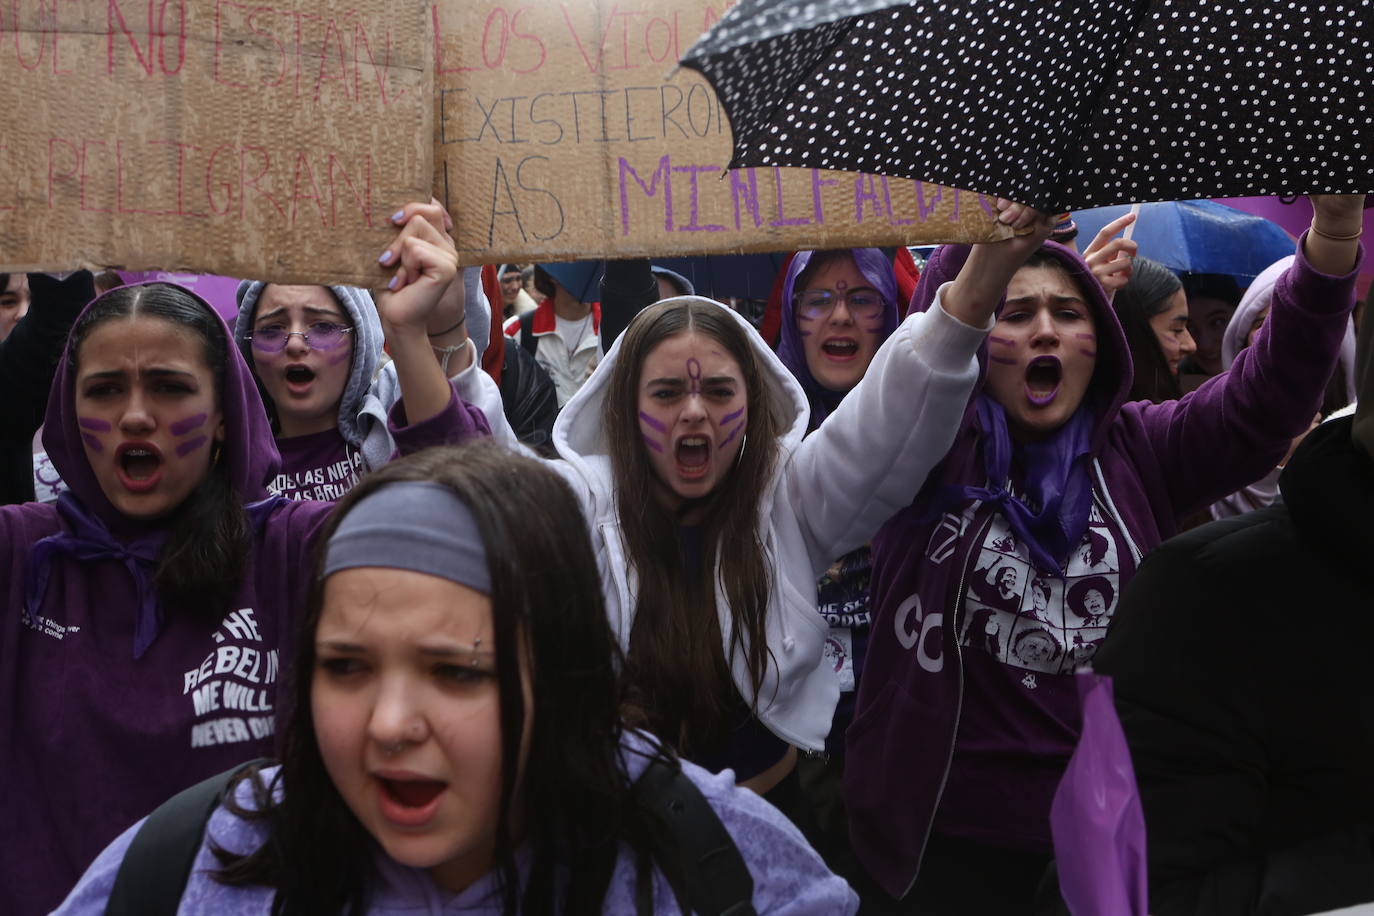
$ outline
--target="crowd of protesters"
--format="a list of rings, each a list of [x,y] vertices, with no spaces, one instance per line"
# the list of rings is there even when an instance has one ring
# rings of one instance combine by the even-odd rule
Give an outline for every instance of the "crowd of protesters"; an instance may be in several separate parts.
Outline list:
[[[759,325],[686,277],[645,260],[459,268],[448,216],[436,202],[405,204],[378,262],[376,290],[243,280],[230,314],[174,282],[123,283],[117,275],[0,274],[1,550],[10,570],[0,594],[0,810],[5,811],[0,913],[143,913],[170,899],[182,913],[1076,913],[1050,812],[1085,731],[1077,673],[1110,673],[1143,813],[1151,914],[1309,913],[1374,900],[1374,724],[1357,671],[1371,633],[1358,609],[1374,595],[1365,560],[1374,495],[1374,427],[1360,408],[1374,332],[1353,325],[1364,198],[1314,195],[1314,220],[1287,258],[1255,277],[1175,274],[1110,224],[1079,252],[1072,223],[999,200],[1006,241],[940,247],[921,265],[904,248],[801,251],[789,256]],[[1342,638],[1304,646],[1305,614],[1340,606]],[[36,452],[60,483],[34,477]]]

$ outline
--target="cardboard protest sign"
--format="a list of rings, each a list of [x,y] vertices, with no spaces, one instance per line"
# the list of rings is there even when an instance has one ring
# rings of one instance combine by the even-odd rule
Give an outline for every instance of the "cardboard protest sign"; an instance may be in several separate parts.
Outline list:
[[[380,276],[374,259],[394,233],[386,219],[407,200],[428,199],[432,176],[433,48],[427,7],[404,0],[269,0],[271,5],[212,0],[10,0],[0,10],[0,269],[62,269],[80,265],[193,270],[284,281],[375,283]]]
[[[720,177],[731,152],[729,125],[710,85],[695,72],[673,69],[680,56],[731,4],[722,0],[438,0],[433,9],[437,54],[436,193],[454,216],[460,256],[467,263],[660,254],[692,254],[1003,238],[1007,233],[994,223],[992,202],[974,194],[909,180],[801,169],[746,169]],[[826,121],[824,130],[849,131],[846,123]],[[918,120],[919,110],[893,114]]]

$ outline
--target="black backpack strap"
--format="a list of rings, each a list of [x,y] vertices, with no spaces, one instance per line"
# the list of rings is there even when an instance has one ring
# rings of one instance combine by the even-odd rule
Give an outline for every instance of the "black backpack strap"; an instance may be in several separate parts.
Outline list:
[[[532,356],[537,355],[538,341],[532,330],[535,309],[521,314],[520,319],[520,345]]]
[[[269,763],[264,758],[222,772],[177,794],[154,810],[135,835],[118,870],[105,910],[105,916],[175,916],[208,822],[232,779],[246,767]]]
[[[700,790],[677,765],[653,757],[645,771],[634,784],[632,791],[641,806],[653,812],[665,826],[676,848],[653,850],[655,858],[676,857],[685,880],[685,888],[676,888],[686,899],[692,911],[700,916],[754,916],[752,876],[733,839]]]

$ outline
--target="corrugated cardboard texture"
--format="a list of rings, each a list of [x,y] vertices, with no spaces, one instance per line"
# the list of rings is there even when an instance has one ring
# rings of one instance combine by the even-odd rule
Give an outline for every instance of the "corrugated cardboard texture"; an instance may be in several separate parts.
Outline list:
[[[790,169],[750,169],[721,176],[732,151],[729,126],[709,84],[691,70],[672,72],[680,55],[730,6],[720,0],[550,0],[538,3],[444,0],[437,7],[436,195],[453,213],[461,259],[466,263],[651,255],[719,253],[944,241],[988,241],[1008,235],[993,220],[992,200],[934,185],[851,173]],[[842,133],[850,126],[837,120],[825,129]]]
[[[287,281],[374,284],[382,277],[375,259],[394,233],[386,218],[408,200],[427,199],[433,170],[430,137],[433,127],[433,47],[429,8],[412,0],[349,0],[345,7],[322,0],[272,0],[264,7],[217,0],[23,0],[0,9],[0,269],[66,269],[77,265],[178,269]]]

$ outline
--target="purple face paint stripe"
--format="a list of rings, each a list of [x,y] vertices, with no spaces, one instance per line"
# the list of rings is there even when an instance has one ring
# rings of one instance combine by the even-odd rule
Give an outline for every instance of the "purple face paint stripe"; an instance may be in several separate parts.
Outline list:
[[[99,439],[90,433],[82,432],[82,439],[91,450],[97,453],[103,453],[104,449]]]
[[[989,341],[1004,346],[1014,346],[1016,341],[991,335],[988,336]]]
[[[209,416],[205,412],[171,424],[169,428],[172,434],[178,436],[184,435],[204,425]]]
[[[1077,339],[1084,340],[1095,341],[1095,334],[1087,333],[1077,333],[1074,335]]]
[[[1018,365],[1018,360],[989,355],[989,359],[993,362],[1006,365]]]
[[[664,451],[663,446],[646,434],[641,434],[644,443],[657,452],[661,454]]]
[[[1084,349],[1080,349],[1079,352],[1083,355],[1087,357],[1095,358],[1096,352],[1092,350]]]
[[[639,417],[642,421],[655,430],[661,433],[666,432],[666,426],[662,423],[643,411],[639,411]]]
[[[743,414],[746,408],[743,407],[738,410],[723,417],[721,421],[721,425],[724,426],[733,422]]]
[[[742,422],[732,429],[723,441],[719,443],[718,448],[723,448],[731,442],[747,424]]]
[[[78,418],[77,422],[79,427],[98,432],[109,432],[112,428],[111,424],[105,421],[95,418]]]
[[[200,435],[186,442],[179,444],[175,450],[178,457],[183,457],[205,446],[209,440],[206,435]]]

